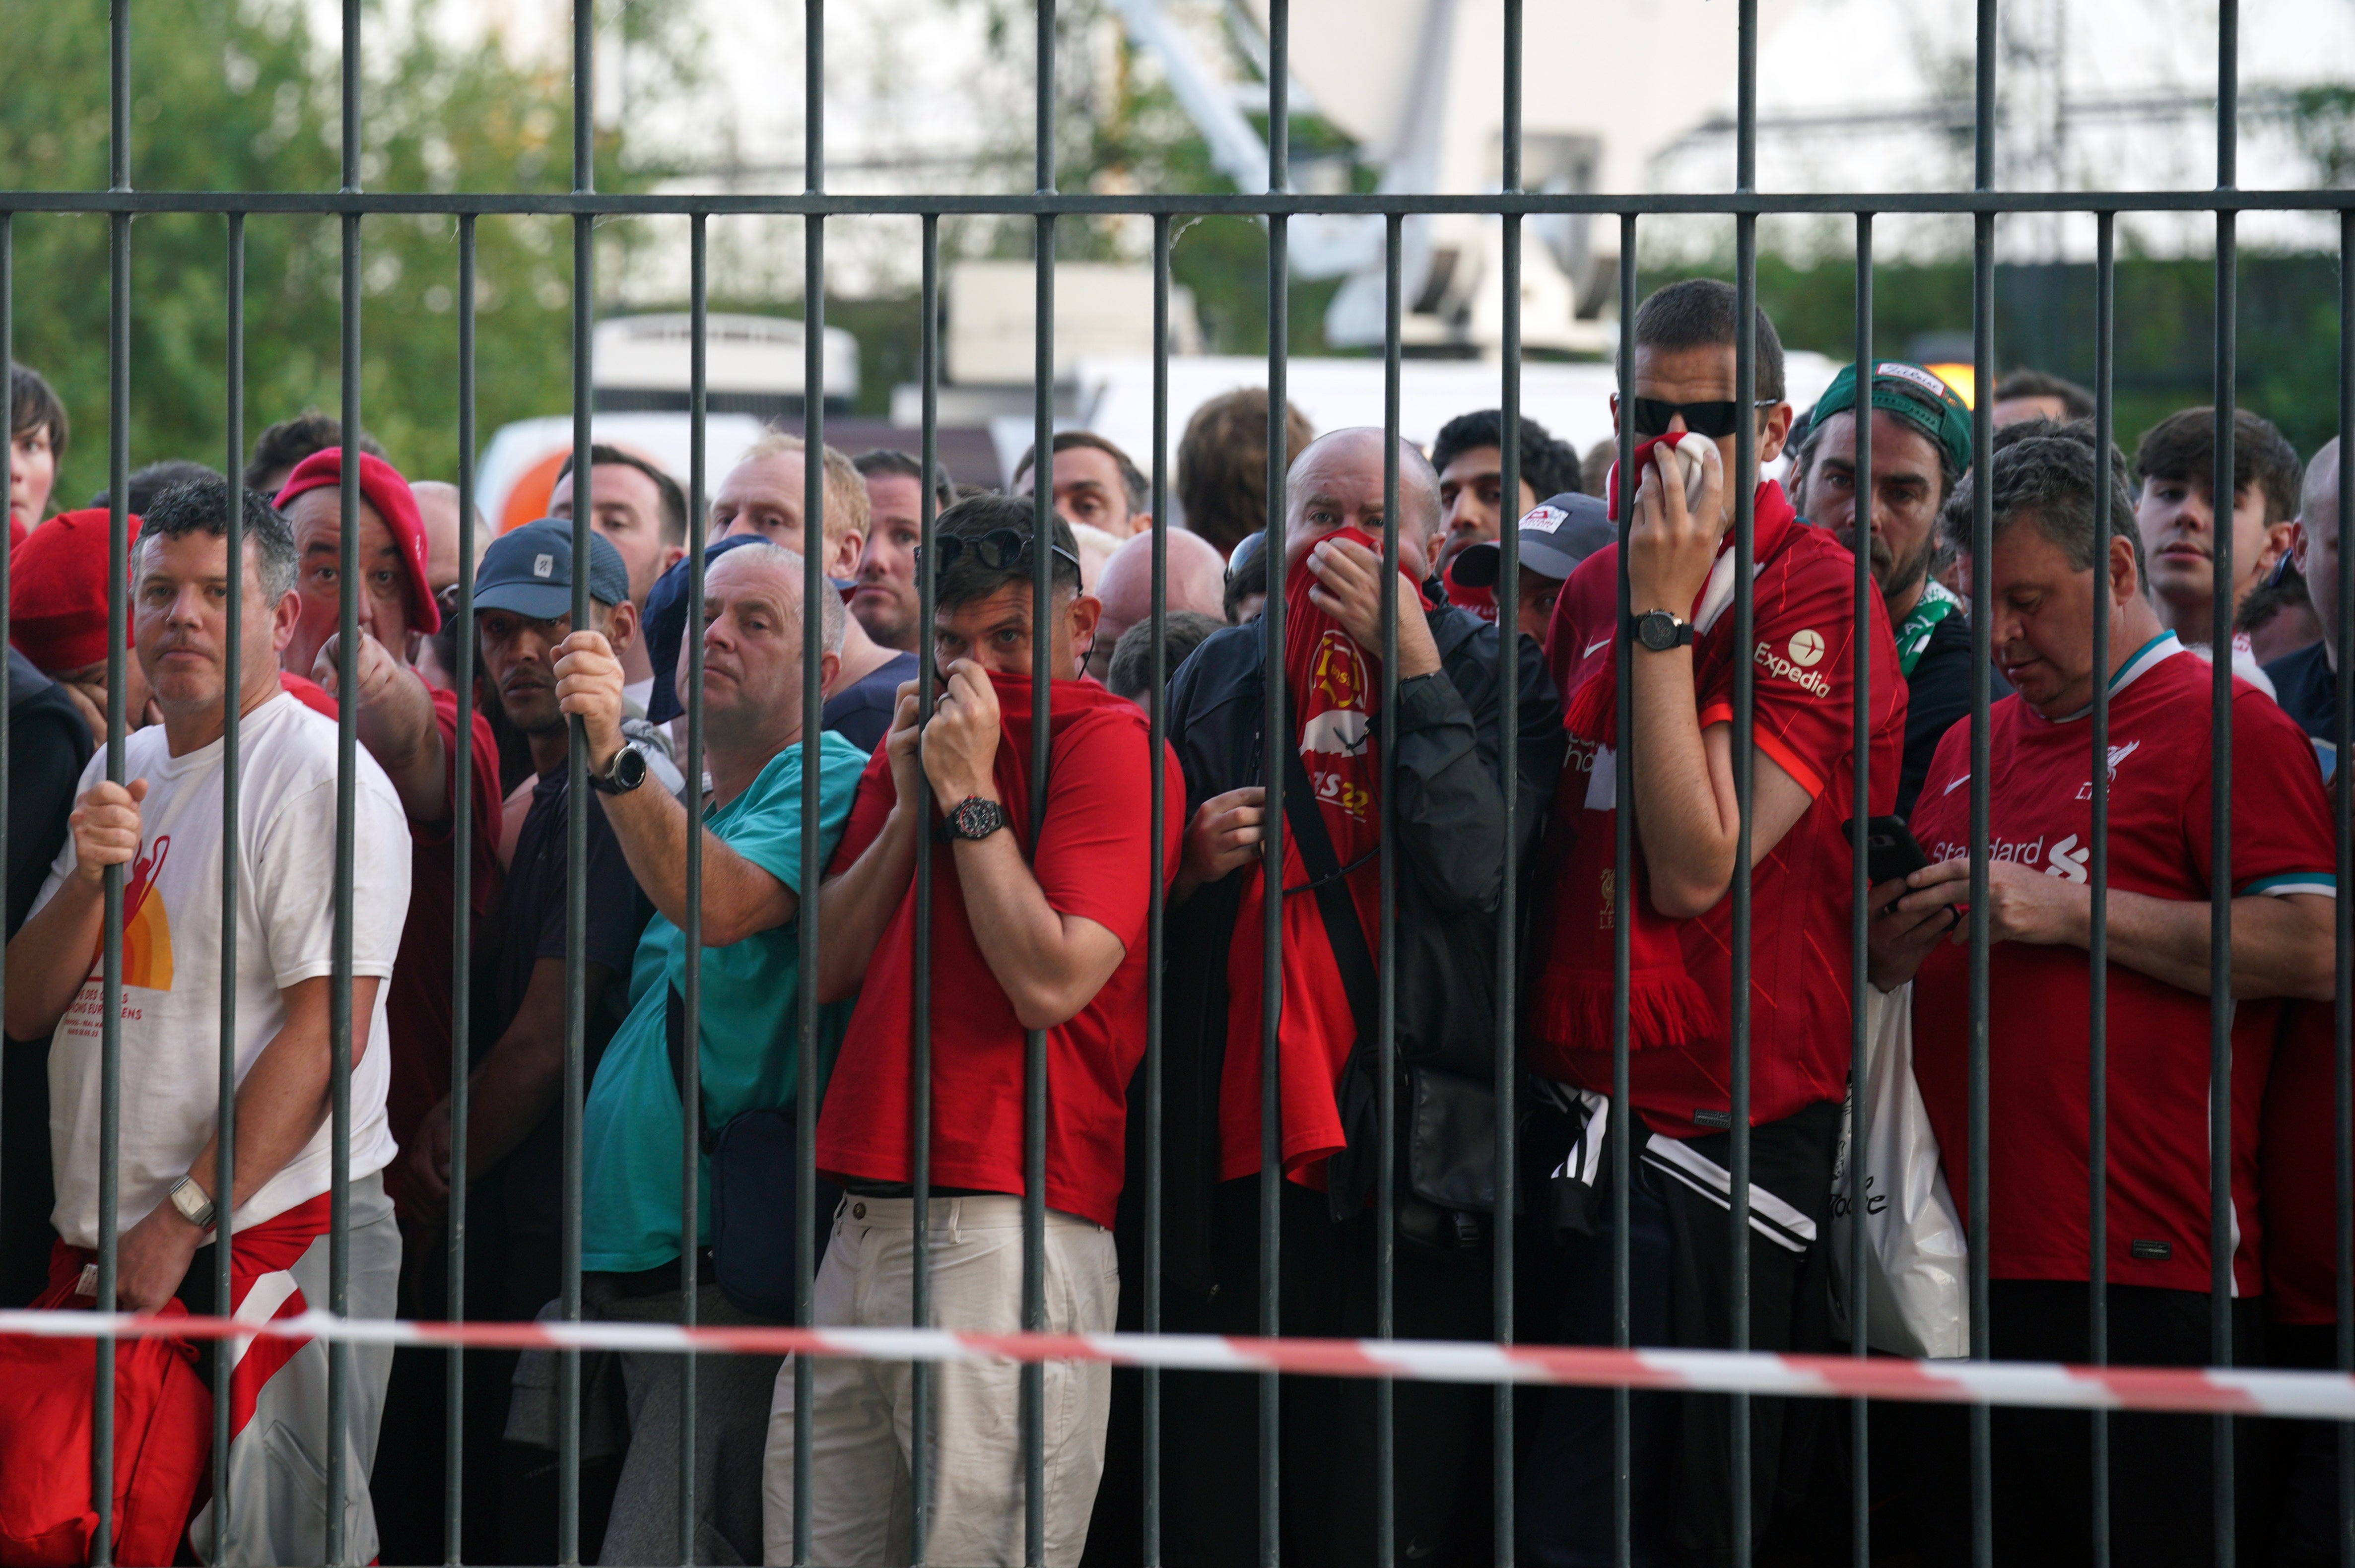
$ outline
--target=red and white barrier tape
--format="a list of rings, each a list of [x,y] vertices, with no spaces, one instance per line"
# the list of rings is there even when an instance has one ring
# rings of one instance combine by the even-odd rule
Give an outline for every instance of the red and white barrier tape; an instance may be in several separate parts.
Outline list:
[[[0,1310],[0,1333],[56,1337],[293,1338],[410,1346],[807,1354],[890,1361],[1087,1361],[1193,1371],[1273,1372],[1434,1382],[1585,1385],[1779,1395],[2209,1413],[2355,1420],[2355,1378],[2337,1373],[2231,1369],[2091,1367],[2034,1362],[1984,1362],[1657,1349],[1630,1350],[1444,1341],[1231,1338],[1200,1335],[962,1333],[940,1330],[683,1326],[623,1322],[466,1322],[337,1319],[320,1311],[264,1322],[66,1311]]]

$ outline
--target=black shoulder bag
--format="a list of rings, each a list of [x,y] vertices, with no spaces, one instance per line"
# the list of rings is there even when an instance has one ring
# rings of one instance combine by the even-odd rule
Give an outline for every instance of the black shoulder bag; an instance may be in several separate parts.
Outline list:
[[[1297,748],[1286,750],[1284,820],[1311,880],[1305,887],[1283,889],[1284,896],[1313,891],[1355,1021],[1357,1036],[1336,1090],[1337,1107],[1348,1145],[1328,1162],[1328,1196],[1335,1219],[1348,1219],[1365,1204],[1374,1181],[1387,1179],[1388,1152],[1380,1147],[1379,1010],[1375,965],[1346,881],[1348,868],[1340,867]],[[1404,1064],[1406,1193],[1395,1211],[1401,1237],[1443,1250],[1476,1245],[1483,1239],[1482,1213],[1496,1208],[1496,1107],[1492,1086],[1464,1075]]]
[[[798,1166],[795,1115],[792,1107],[758,1107],[735,1116],[716,1131],[709,1124],[698,1094],[692,1110],[701,1149],[708,1161],[713,1278],[729,1302],[755,1318],[790,1323],[795,1311],[794,1254]],[[687,1049],[684,1001],[677,987],[669,987],[666,1031],[670,1064],[685,1113],[685,1054]],[[826,1215],[818,1215],[817,1247],[821,1257],[826,1238]]]

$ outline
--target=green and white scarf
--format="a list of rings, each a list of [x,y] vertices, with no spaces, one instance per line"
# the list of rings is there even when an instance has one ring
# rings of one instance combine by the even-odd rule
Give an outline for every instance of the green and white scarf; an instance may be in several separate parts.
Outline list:
[[[1917,603],[1896,629],[1895,639],[1902,671],[1909,679],[1938,624],[1948,617],[1963,613],[1965,609],[1959,599],[1934,577],[1926,577]]]

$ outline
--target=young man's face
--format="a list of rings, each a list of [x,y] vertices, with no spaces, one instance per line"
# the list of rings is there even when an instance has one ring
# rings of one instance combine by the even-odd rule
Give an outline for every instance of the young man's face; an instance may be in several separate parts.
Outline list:
[[[12,442],[9,505],[12,522],[28,530],[46,516],[56,475],[56,455],[51,441],[51,429],[46,423],[16,432]]]
[[[1873,411],[1871,464],[1874,494],[1870,517],[1870,571],[1885,599],[1894,605],[1922,587],[1934,545],[1941,481],[1937,450],[1917,427],[1884,410]],[[1814,444],[1804,489],[1808,521],[1831,531],[1853,552],[1856,539],[1857,479],[1855,421],[1852,410],[1829,415]]]
[[[922,483],[911,475],[886,472],[867,476],[870,509],[868,534],[858,568],[856,590],[848,607],[876,643],[911,652],[917,645],[918,598],[914,572],[915,552],[921,541]]]
[[[219,710],[225,693],[228,605],[228,548],[226,536],[194,531],[177,535],[144,538],[134,546],[133,633],[138,663],[155,697],[167,715]],[[254,547],[248,544],[243,567],[240,662],[241,685],[249,692],[275,687],[280,649],[293,628],[297,613],[296,596],[289,594],[273,605],[262,588]]]
[[[2217,530],[2212,494],[2205,479],[2147,476],[2136,504],[2136,521],[2142,536],[2153,593],[2164,620],[2190,641],[2213,641],[2212,620],[2229,621],[2232,612],[2288,546],[2289,521],[2269,526],[2265,520],[2265,500],[2262,488],[2252,484],[2236,495],[2231,520],[2233,571],[2231,603],[2222,615],[2211,615]]]
[[[1668,350],[1638,343],[1634,351],[1631,385],[1633,397],[1675,403],[1734,403],[1736,393],[1736,351],[1731,344]],[[1768,408],[1753,410],[1756,418],[1755,463],[1746,474],[1735,474],[1737,432],[1715,439],[1724,471],[1729,477],[1720,530],[1732,526],[1738,494],[1756,487],[1760,467],[1779,457],[1793,418],[1788,403],[1778,403]],[[1679,416],[1669,422],[1671,431],[1688,428]],[[1659,433],[1638,430],[1638,440]],[[1614,418],[1617,418],[1617,398],[1613,399]]]
[[[338,487],[322,486],[300,494],[286,512],[296,543],[301,616],[283,656],[285,669],[308,677],[321,648],[339,628],[341,522]],[[373,635],[399,662],[407,663],[411,617],[408,572],[391,532],[370,504],[363,499],[358,505],[358,567],[361,577],[357,616],[360,631]]]
[[[1032,586],[1027,579],[1009,581],[983,598],[954,605],[942,604],[935,610],[933,647],[936,668],[944,673],[957,660],[970,660],[991,673],[1029,676],[1033,658]],[[1078,676],[1080,651],[1092,647],[1102,604],[1092,596],[1056,591],[1050,618],[1050,672],[1052,679],[1071,679]]]
[[[476,623],[480,668],[510,725],[526,736],[544,736],[562,730],[566,721],[559,705],[553,671],[556,649],[572,630],[570,616],[540,620],[508,609],[489,609],[477,611]],[[621,626],[614,608],[591,601],[593,626],[615,643],[617,652],[625,645],[635,621],[633,612]]]
[[[655,481],[642,471],[627,464],[603,463],[591,465],[591,528],[614,546],[627,570],[632,601],[642,610],[655,580],[685,555],[684,547],[665,538],[661,492]],[[569,471],[556,484],[549,503],[549,515],[568,520],[572,516],[573,476]]]
[[[1473,449],[1458,453],[1439,474],[1442,535],[1439,567],[1443,570],[1463,548],[1473,543],[1497,539],[1504,516],[1501,450],[1492,446]],[[1518,479],[1518,500],[1510,516],[1517,521],[1535,506],[1538,498],[1526,477]]]

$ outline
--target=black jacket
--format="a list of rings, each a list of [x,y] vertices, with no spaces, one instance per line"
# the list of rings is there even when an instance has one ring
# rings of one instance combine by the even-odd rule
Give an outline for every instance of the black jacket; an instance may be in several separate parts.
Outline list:
[[[1497,628],[1460,609],[1441,608],[1426,614],[1443,669],[1400,684],[1396,716],[1376,715],[1372,732],[1391,760],[1398,855],[1395,1005],[1399,1062],[1439,1067],[1479,1084],[1492,1083],[1497,1043],[1497,924],[1505,861],[1498,781]],[[1218,1180],[1219,1088],[1227,1043],[1227,959],[1246,873],[1198,889],[1168,919],[1164,1049],[1165,1237],[1168,1272],[1182,1283],[1208,1288],[1210,1196]],[[1168,688],[1167,733],[1186,775],[1188,817],[1212,795],[1263,783],[1263,631],[1256,623],[1214,633],[1182,665]],[[1560,703],[1536,641],[1522,638],[1519,662],[1518,787],[1510,847],[1522,892],[1564,757]]]

